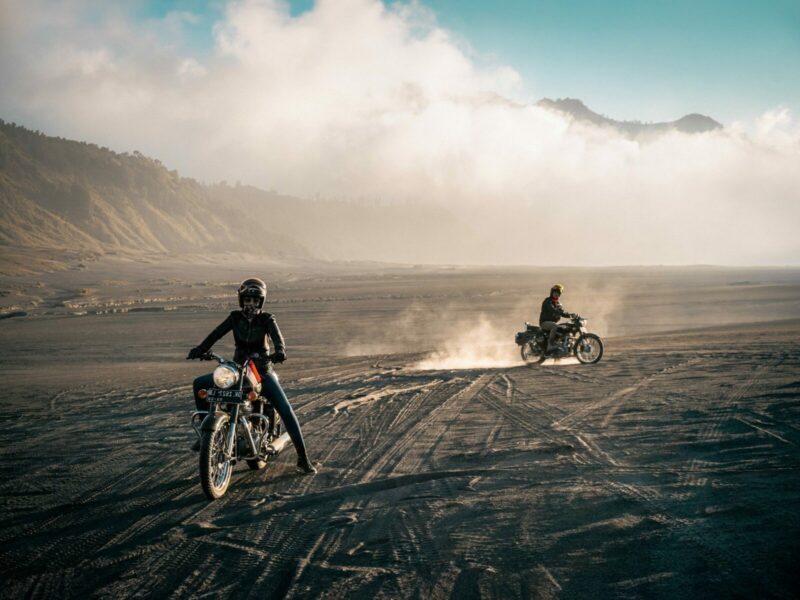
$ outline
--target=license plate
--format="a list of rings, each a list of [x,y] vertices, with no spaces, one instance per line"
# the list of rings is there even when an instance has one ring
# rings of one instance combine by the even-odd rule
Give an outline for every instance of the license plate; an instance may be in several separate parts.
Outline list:
[[[222,390],[214,388],[208,389],[208,397],[211,399],[232,403],[239,403],[243,401],[243,394],[242,390]]]

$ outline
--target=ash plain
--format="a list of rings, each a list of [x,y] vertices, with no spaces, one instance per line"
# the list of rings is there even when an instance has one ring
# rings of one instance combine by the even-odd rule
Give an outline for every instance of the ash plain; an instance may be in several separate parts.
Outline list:
[[[76,263],[71,270],[0,278],[0,356],[5,404],[0,431],[2,459],[0,546],[3,597],[215,596],[220,597],[794,597],[800,587],[796,567],[800,553],[800,273],[797,269],[657,268],[592,269],[472,268],[364,264],[260,263],[244,257],[197,263],[121,257]],[[185,353],[231,310],[236,282],[256,272],[265,275],[271,286],[268,310],[275,313],[288,343],[289,361],[278,369],[320,471],[314,478],[295,475],[291,448],[258,473],[238,467],[227,497],[209,504],[200,490],[189,422],[191,380],[209,365],[185,362]],[[605,336],[606,354],[600,364],[524,366],[517,360],[513,337],[524,321],[537,319],[540,300],[555,280],[566,284],[565,306],[589,317],[589,328]],[[214,348],[229,356],[233,342],[227,337]]]

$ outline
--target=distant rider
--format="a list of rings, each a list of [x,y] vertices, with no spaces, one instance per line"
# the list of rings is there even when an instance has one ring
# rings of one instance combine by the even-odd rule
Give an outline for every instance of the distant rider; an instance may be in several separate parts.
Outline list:
[[[316,473],[316,469],[308,457],[299,422],[271,367],[271,363],[283,363],[286,359],[285,344],[274,316],[261,310],[266,299],[267,289],[265,282],[257,278],[249,278],[238,287],[238,299],[241,310],[234,311],[197,346],[188,353],[187,360],[202,358],[219,339],[229,332],[233,332],[235,343],[234,360],[240,363],[255,354],[254,361],[261,377],[262,393],[278,413],[284,423],[297,452],[298,460],[297,465],[299,470],[308,474]],[[195,378],[193,386],[195,401],[198,410],[209,410],[209,401],[199,398],[198,391],[213,387],[212,373]],[[271,339],[275,352],[270,356],[265,342],[267,335]]]
[[[552,355],[555,351],[555,339],[557,334],[558,320],[563,317],[570,317],[573,315],[564,310],[559,301],[560,297],[564,290],[564,286],[560,284],[554,284],[550,291],[550,296],[545,299],[542,303],[539,322],[541,328],[549,333],[546,355]]]

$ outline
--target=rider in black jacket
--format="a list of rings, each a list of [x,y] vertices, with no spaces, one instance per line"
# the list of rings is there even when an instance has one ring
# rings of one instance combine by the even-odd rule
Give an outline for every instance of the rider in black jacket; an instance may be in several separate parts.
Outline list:
[[[279,414],[284,423],[297,452],[298,458],[298,469],[305,473],[316,473],[316,469],[308,457],[299,423],[295,414],[285,394],[272,370],[271,363],[283,363],[286,359],[285,344],[273,314],[261,312],[267,293],[266,284],[260,279],[253,278],[243,281],[238,290],[238,297],[241,310],[234,311],[197,346],[190,351],[186,359],[197,359],[206,354],[217,341],[229,332],[233,332],[235,343],[234,361],[243,362],[248,356],[253,357],[262,380],[262,393]],[[193,387],[196,406],[200,410],[208,410],[209,403],[198,395],[199,390],[207,389],[213,386],[213,378],[210,373],[195,379]],[[274,350],[273,354],[269,356],[266,344],[266,336],[270,337]]]
[[[554,349],[554,343],[557,331],[557,323],[560,318],[573,316],[562,308],[559,299],[565,287],[560,284],[555,284],[550,291],[550,295],[542,303],[539,320],[540,326],[544,331],[549,331],[547,354],[551,354]]]

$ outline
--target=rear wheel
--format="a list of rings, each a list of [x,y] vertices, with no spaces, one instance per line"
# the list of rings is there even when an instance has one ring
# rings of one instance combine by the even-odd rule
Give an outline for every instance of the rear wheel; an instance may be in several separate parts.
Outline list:
[[[602,358],[604,349],[603,342],[597,335],[589,333],[582,336],[577,340],[575,350],[576,356],[579,361],[584,364],[592,364],[596,363]]]
[[[541,364],[545,359],[544,353],[539,345],[532,341],[523,344],[520,349],[521,358],[525,363],[532,364]]]
[[[226,456],[225,450],[230,424],[229,416],[225,415],[225,417],[219,420],[211,431],[202,431],[200,453],[200,474],[201,486],[206,496],[210,500],[221,498],[227,492],[233,470],[233,462],[231,458]]]

